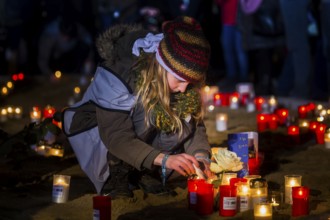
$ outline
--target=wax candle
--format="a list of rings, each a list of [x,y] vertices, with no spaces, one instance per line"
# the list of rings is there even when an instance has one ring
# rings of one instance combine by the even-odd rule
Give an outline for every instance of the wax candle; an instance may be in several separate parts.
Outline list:
[[[220,185],[219,192],[219,205],[220,203],[219,210],[219,215],[229,217],[227,216],[232,216],[236,215],[237,203],[236,193],[234,189],[234,188],[229,185]]]
[[[273,113],[277,107],[277,99],[273,96],[271,96],[268,101],[269,108],[269,112]]]
[[[60,144],[56,144],[50,148],[49,149],[48,153],[49,155],[50,156],[63,157],[64,153],[64,149],[63,146],[59,145]]]
[[[250,181],[250,193],[253,206],[254,205],[257,203],[264,202],[268,201],[267,200],[268,192],[268,185],[266,180],[262,178],[257,178],[259,179],[254,179]]]
[[[326,149],[330,149],[330,128],[328,128],[325,133],[324,137],[325,147]]]
[[[298,117],[301,118],[306,118],[307,116],[307,107],[304,105],[300,105],[302,106],[298,106]]]
[[[213,101],[214,94],[218,93],[219,88],[216,86],[206,86],[202,88],[201,93],[202,100],[205,105],[211,104]]]
[[[237,96],[233,95],[231,96],[230,97],[230,109],[238,109],[239,107],[239,100]]]
[[[38,106],[34,106],[33,108],[32,106],[32,109],[30,113],[30,118],[32,123],[39,123],[41,119],[41,112]]]
[[[246,103],[246,111],[249,112],[254,112],[255,110],[255,103],[252,101],[248,99],[247,100],[245,103]]]
[[[220,94],[221,106],[229,106],[230,100],[230,95],[232,94],[228,93],[222,93]]]
[[[275,110],[275,112],[278,116],[279,118],[279,125],[285,125],[288,119],[289,113],[288,109],[282,108],[278,108],[280,109]]]
[[[215,95],[214,93],[214,101],[213,102],[214,106],[219,106],[217,107],[221,106],[221,101],[220,97],[221,97],[220,93],[216,93]]]
[[[222,178],[221,185],[230,185],[230,180],[231,178],[235,178],[237,177],[237,173],[227,172],[226,172],[222,174]]]
[[[52,201],[56,203],[65,203],[68,199],[69,193],[70,181],[71,177],[67,175],[54,175],[53,178],[53,186],[52,197]]]
[[[301,182],[302,176],[300,175],[286,175],[284,176],[285,180],[285,203],[290,204],[292,204],[292,187],[297,186],[301,186]]]
[[[315,131],[316,136],[316,140],[317,144],[323,144],[325,143],[324,140],[326,128],[326,125],[322,123],[319,123]]]
[[[276,130],[278,127],[278,116],[275,114],[271,114],[269,115],[268,126],[270,130]]]
[[[265,202],[261,203],[258,203],[254,205],[254,219],[257,220],[272,220],[272,207],[271,203]]]
[[[43,113],[43,117],[46,118],[52,118],[55,112],[56,111],[54,107],[50,105],[47,105],[44,109]]]
[[[261,114],[257,114],[257,130],[260,132],[262,132],[266,130],[268,126],[268,122],[269,120],[268,116],[269,116],[268,114],[260,113]]]
[[[15,107],[14,110],[14,118],[19,119],[21,119],[23,114],[23,111],[21,107]]]
[[[7,112],[7,108],[1,108],[0,118],[0,122],[6,122],[8,117],[7,118],[8,113]]]
[[[290,142],[294,144],[299,144],[300,142],[300,131],[298,126],[294,125],[290,125],[287,129],[287,133],[289,138],[290,138]]]
[[[227,130],[228,116],[226,113],[217,113],[216,116],[216,130],[219,131],[223,131]]]
[[[249,184],[246,182],[239,182],[236,184],[237,188],[237,211],[242,212],[249,210],[250,206],[251,208],[250,199],[250,191]]]
[[[197,201],[197,190],[198,184],[199,182],[203,182],[205,181],[204,179],[200,179],[188,178],[187,182],[188,188],[187,186],[188,190],[187,198],[188,200],[188,208],[194,210],[196,209]]]
[[[93,220],[111,220],[111,197],[109,196],[104,196],[98,195],[93,197]]]
[[[213,213],[214,197],[214,193],[213,184],[208,183],[204,181],[205,182],[199,182],[197,185],[197,202],[196,209],[195,209],[197,214],[202,216],[209,215]]]
[[[272,206],[274,211],[278,211],[282,205],[283,203],[283,193],[278,191],[271,191],[269,194],[269,202],[270,202]]]
[[[261,111],[264,103],[265,103],[265,99],[262,97],[256,97],[255,99],[255,103],[256,109],[257,111]]]
[[[292,216],[295,217],[299,216],[308,215],[309,213],[309,188],[305,186],[295,186],[297,187],[292,187]]]

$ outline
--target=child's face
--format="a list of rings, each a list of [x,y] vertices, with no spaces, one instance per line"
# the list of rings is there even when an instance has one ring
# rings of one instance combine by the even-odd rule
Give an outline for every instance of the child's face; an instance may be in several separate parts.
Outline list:
[[[189,83],[190,82],[182,81],[178,79],[174,76],[171,73],[167,72],[167,78],[171,93],[174,93],[181,92],[181,93],[185,92],[186,89]]]

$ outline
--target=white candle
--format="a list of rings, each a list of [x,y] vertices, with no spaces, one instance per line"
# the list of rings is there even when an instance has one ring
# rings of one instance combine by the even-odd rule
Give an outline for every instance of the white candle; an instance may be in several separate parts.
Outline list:
[[[272,207],[271,203],[267,203],[267,202],[265,203],[259,203],[254,205],[254,219],[257,220],[272,220]]]
[[[21,119],[22,117],[23,112],[21,107],[16,107],[14,110],[14,114],[16,119]]]
[[[219,131],[223,131],[227,130],[227,124],[228,118],[227,114],[223,113],[218,113],[216,116],[216,130]]]
[[[300,175],[285,175],[285,203],[290,204],[292,204],[292,187],[295,186],[301,186],[301,180],[302,176]]]
[[[30,118],[32,123],[39,123],[41,119],[41,112],[39,108],[35,106],[36,107],[33,107],[30,113]]]
[[[238,109],[239,107],[238,97],[234,96],[231,96],[230,99],[230,109]]]
[[[252,206],[248,203],[250,203],[250,197],[249,186],[247,182],[239,182],[237,185],[237,205],[238,205],[237,209],[239,212],[243,212],[249,210],[249,208]]]
[[[221,185],[230,185],[230,180],[231,178],[235,178],[237,177],[237,173],[224,173],[223,172],[222,177]]]
[[[269,110],[270,112],[274,112],[274,111],[277,107],[277,99],[273,96],[271,96],[268,101],[269,106]]]
[[[0,122],[6,122],[7,120],[7,114],[8,116],[7,108],[3,108],[1,109],[0,118]]]
[[[68,199],[70,183],[70,179],[71,177],[67,175],[54,175],[53,183],[52,200],[53,202],[58,203],[65,203]]]

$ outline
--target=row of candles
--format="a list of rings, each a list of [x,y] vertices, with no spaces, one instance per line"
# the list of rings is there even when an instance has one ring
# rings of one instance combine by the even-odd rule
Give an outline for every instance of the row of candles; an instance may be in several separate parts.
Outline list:
[[[244,212],[249,210],[253,210],[255,219],[266,220],[272,219],[273,210],[276,210],[283,205],[283,197],[281,192],[277,191],[273,191],[268,194],[268,188],[267,181],[259,175],[250,175],[243,178],[237,178],[237,173],[223,173],[221,185],[217,189],[208,181],[201,179],[188,179],[188,205],[189,209],[195,210],[197,214],[204,216],[213,214],[214,210],[215,196],[219,195],[219,201],[216,208],[219,210],[219,216],[229,217],[230,216],[234,216],[239,212]],[[284,202],[291,205],[291,212],[293,217],[305,215],[308,215],[309,211],[309,188],[305,186],[301,186],[301,175],[285,175],[285,200]]]

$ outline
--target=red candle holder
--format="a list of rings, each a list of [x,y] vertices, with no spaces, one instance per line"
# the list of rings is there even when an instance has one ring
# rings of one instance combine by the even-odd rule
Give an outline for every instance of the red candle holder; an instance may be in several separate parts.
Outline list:
[[[237,205],[237,199],[236,195],[237,195],[235,188],[229,185],[220,185],[219,190],[219,205],[220,203],[219,211],[219,215],[222,216],[228,217],[229,216],[234,216],[236,215]]]
[[[257,111],[261,111],[262,109],[263,104],[265,103],[265,99],[261,97],[256,97],[255,99],[255,103],[256,109]]]
[[[291,142],[295,144],[299,144],[300,142],[300,135],[299,126],[293,125],[292,125],[288,127],[287,132]]]
[[[49,105],[48,105],[44,108],[43,113],[43,117],[46,118],[52,118],[56,110],[55,109],[55,108]]]
[[[240,95],[240,102],[242,106],[245,106],[247,103],[247,101],[250,97],[250,93],[243,93],[241,94]]]
[[[268,126],[268,120],[269,122],[268,115],[269,114],[265,114],[261,113],[262,114],[258,114],[257,117],[257,130],[260,132],[262,132],[266,130]]]
[[[237,193],[237,184],[241,182],[247,182],[247,179],[243,178],[235,177],[237,178],[232,178],[229,180],[230,184],[230,185],[233,189],[236,195]]]
[[[220,95],[220,100],[221,106],[229,106],[230,102],[230,95],[232,94],[228,93],[219,93]]]
[[[307,108],[305,105],[300,105],[302,106],[298,106],[298,117],[301,118],[306,118],[307,116],[308,109]]]
[[[302,186],[295,186],[293,187],[292,188],[292,216],[295,217],[299,216],[308,215],[309,213],[309,195],[310,191],[308,187]]]
[[[214,106],[219,106],[217,107],[221,106],[221,98],[220,100],[221,94],[219,93],[215,93],[214,96],[214,100],[213,98],[214,104]]]
[[[278,119],[279,121],[278,120],[279,125],[285,125],[287,121],[289,114],[289,110],[284,108],[279,108],[281,109],[277,109],[275,112],[278,117]]]
[[[106,220],[111,220],[111,197],[107,196],[102,196],[98,195],[100,196],[94,196],[93,199],[93,219]]]
[[[275,114],[271,114],[269,115],[268,126],[270,130],[276,130],[278,127],[278,116]]]
[[[324,141],[324,137],[327,126],[325,124],[319,123],[316,128],[315,130],[316,140],[317,144],[322,144],[326,143]]]
[[[208,183],[204,181],[202,181],[197,183],[197,192],[196,190],[197,196],[197,203],[196,208],[195,210],[197,214],[203,216],[212,214],[214,209],[213,210],[214,200],[214,193],[213,184]]]
[[[201,182],[205,182],[205,180],[201,179],[192,179],[192,178],[187,180],[188,189],[188,193],[187,197],[188,201],[188,208],[192,210],[195,210],[197,205],[197,188],[199,183]]]

